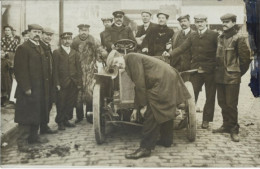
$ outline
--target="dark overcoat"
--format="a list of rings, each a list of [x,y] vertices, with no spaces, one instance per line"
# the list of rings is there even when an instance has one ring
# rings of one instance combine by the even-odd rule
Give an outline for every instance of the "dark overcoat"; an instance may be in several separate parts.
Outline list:
[[[41,123],[42,116],[47,117],[49,112],[48,110],[49,90],[49,77],[48,79],[49,69],[46,68],[49,66],[49,59],[45,55],[44,51],[42,47],[34,45],[29,39],[28,41],[19,46],[15,54],[14,65],[14,71],[15,77],[17,81],[17,87],[15,96],[17,99],[15,109],[15,116],[14,121],[20,124],[30,125],[32,124],[37,125]],[[31,89],[32,93],[29,97],[24,92]]]
[[[137,53],[130,53],[124,56],[126,64],[126,71],[135,85],[135,98],[134,102],[137,109],[149,104],[155,118],[158,123],[162,123],[174,118],[177,106],[179,104],[191,97],[181,78],[175,69],[168,64],[156,58],[141,54]]]
[[[141,37],[141,36],[149,34],[151,30],[157,26],[158,26],[158,25],[151,22],[150,22],[149,26],[145,31],[144,26],[145,25],[141,25],[137,27],[137,30],[136,37]],[[140,50],[143,48],[144,48],[144,43],[142,42],[143,43],[139,46]]]

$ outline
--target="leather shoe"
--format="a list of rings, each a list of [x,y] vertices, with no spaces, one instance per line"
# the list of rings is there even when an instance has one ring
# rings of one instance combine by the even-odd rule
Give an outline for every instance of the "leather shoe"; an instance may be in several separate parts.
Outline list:
[[[137,159],[145,157],[149,157],[151,154],[151,150],[144,148],[139,148],[133,153],[127,154],[126,153],[125,158],[130,159]]]
[[[64,124],[65,127],[75,127],[76,125],[71,123],[68,121],[67,120]]]
[[[203,121],[202,126],[201,124],[202,129],[207,129],[209,126],[209,122],[207,121]]]
[[[169,143],[167,143],[162,140],[158,140],[156,143],[156,145],[159,145],[165,147],[171,147],[171,144]]]
[[[239,137],[237,133],[230,133],[231,139],[231,140],[235,142],[239,142]]]
[[[58,130],[65,130],[65,126],[62,124],[58,124]]]
[[[212,132],[213,133],[229,133],[229,130],[223,126],[221,126],[221,127],[217,129],[213,129]]]
[[[57,132],[57,130],[51,130],[48,126],[46,129],[40,130],[40,134],[56,134]]]
[[[28,138],[28,144],[42,144],[47,143],[50,141],[48,139],[39,137],[38,135],[37,137],[33,138]]]
[[[75,121],[75,125],[76,124],[82,121],[84,119],[76,119]]]

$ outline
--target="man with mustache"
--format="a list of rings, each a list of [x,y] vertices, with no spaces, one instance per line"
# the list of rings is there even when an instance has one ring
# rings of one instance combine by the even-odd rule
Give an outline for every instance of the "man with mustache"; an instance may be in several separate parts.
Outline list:
[[[223,33],[218,37],[217,60],[217,64],[215,74],[215,78],[217,85],[217,93],[218,103],[222,110],[223,122],[222,126],[220,128],[213,130],[213,133],[230,133],[231,140],[237,143],[239,140],[238,132],[239,133],[238,115],[237,104],[238,106],[239,90],[240,86],[241,78],[247,71],[251,62],[250,57],[250,49],[246,41],[246,38],[238,34],[238,29],[236,23],[236,15],[228,13],[224,15],[220,18],[223,24]]]
[[[79,52],[81,67],[82,67],[82,77],[83,84],[82,88],[79,92],[77,100],[75,107],[76,107],[76,114],[77,118],[75,122],[76,123],[78,123],[82,121],[84,116],[84,111],[83,104],[86,104],[86,113],[88,112],[92,112],[92,107],[93,90],[95,81],[94,78],[94,73],[97,73],[97,67],[96,62],[102,54],[104,50],[101,46],[100,42],[91,35],[90,36],[89,31],[90,25],[84,24],[80,24],[79,26],[78,24],[79,31],[79,35],[74,38],[71,47],[78,52]],[[73,110],[70,114],[70,120],[73,116]]]
[[[143,47],[144,47],[143,45],[143,41],[146,36],[153,28],[157,26],[157,24],[152,23],[151,20],[152,13],[149,11],[142,11],[141,15],[142,17],[143,25],[138,26],[136,35],[136,39],[138,46],[138,50],[140,53]]]
[[[166,25],[169,17],[169,15],[163,12],[159,12],[157,15],[159,25],[155,27],[149,32],[144,40],[143,45],[144,43],[144,49],[143,47],[142,52],[147,53],[151,56],[162,56],[163,53],[170,49],[167,49],[167,45],[172,37],[174,33],[174,31]]]
[[[40,133],[43,134],[54,134],[58,132],[55,130],[51,130],[51,129],[48,125],[49,121],[49,117],[52,106],[52,104],[54,100],[54,93],[55,93],[53,81],[53,57],[50,43],[53,37],[54,32],[52,29],[48,28],[44,28],[43,31],[41,39],[39,42],[45,53],[45,58],[48,64],[45,65],[48,70],[48,74],[46,76],[49,82],[48,86],[46,86],[46,89],[48,90],[44,91],[49,93],[49,97],[44,101],[47,103],[45,109],[46,109],[48,113],[43,116],[41,120],[42,120],[40,126]]]
[[[200,14],[195,16],[194,17],[195,23],[197,31],[193,33],[178,47],[173,50],[169,53],[165,53],[165,56],[170,56],[170,58],[174,58],[179,55],[187,51],[187,50],[191,50],[192,57],[191,62],[191,69],[198,69],[198,72],[194,74],[190,77],[190,80],[193,85],[195,96],[195,100],[197,103],[198,96],[201,89],[205,83],[206,97],[206,102],[203,111],[203,121],[201,127],[206,130],[209,126],[209,122],[213,121],[215,105],[216,86],[215,79],[215,75],[214,75],[216,64],[216,57],[217,41],[218,33],[210,30],[207,27],[207,16]]]
[[[69,122],[71,114],[76,103],[78,93],[82,86],[82,73],[80,61],[80,57],[77,51],[76,51],[70,47],[72,42],[72,32],[65,32],[60,35],[61,39],[61,45],[59,49],[54,50],[53,54],[54,62],[54,67],[53,71],[54,77],[54,84],[57,90],[57,115],[55,120],[58,125],[58,130],[65,130],[65,127],[75,127],[75,125]]]
[[[49,140],[41,138],[38,134],[38,130],[40,125],[42,121],[42,117],[47,115],[49,113],[47,108],[49,104],[47,101],[49,97],[48,86],[49,88],[49,81],[48,76],[50,72],[48,68],[50,65],[42,47],[39,42],[41,37],[43,28],[39,25],[35,24],[30,24],[32,25],[28,25],[29,40],[20,45],[17,50],[15,54],[14,65],[14,71],[15,77],[17,81],[17,87],[15,95],[16,99],[15,114],[14,122],[18,123],[18,128],[20,133],[17,142],[19,148],[26,148],[22,146],[27,144],[40,143],[45,143]]]
[[[180,16],[177,20],[179,21],[179,22],[182,29],[174,34],[172,38],[172,50],[178,47],[194,32],[190,27],[190,17],[188,14]],[[170,65],[176,69],[180,72],[191,69],[190,68],[191,62],[192,53],[191,55],[191,51],[190,49],[179,55],[171,58],[170,63]],[[189,79],[183,79],[185,81]]]
[[[104,40],[105,43],[107,47],[107,51],[109,52],[113,49],[115,49],[114,43],[118,41],[118,40],[125,39],[129,39],[135,41],[136,41],[134,37],[133,33],[130,27],[123,24],[124,18],[123,20],[125,13],[122,11],[116,11],[114,12],[113,13],[114,19],[114,23],[107,29],[109,36],[107,36]]]

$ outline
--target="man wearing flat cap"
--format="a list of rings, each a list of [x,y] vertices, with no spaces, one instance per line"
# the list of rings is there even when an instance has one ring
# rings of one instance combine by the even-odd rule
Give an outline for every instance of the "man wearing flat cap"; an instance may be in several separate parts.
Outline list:
[[[232,141],[237,142],[240,140],[238,135],[239,131],[238,116],[238,110],[237,110],[239,94],[241,78],[247,71],[251,62],[250,57],[250,49],[247,43],[247,39],[238,34],[238,29],[236,23],[236,15],[228,13],[224,15],[220,18],[223,24],[223,33],[218,37],[217,60],[217,64],[215,72],[215,78],[217,85],[217,91],[218,103],[222,110],[223,122],[222,126],[220,128],[213,130],[213,133],[230,133],[231,139]]]
[[[109,34],[107,30],[107,28],[111,26],[113,21],[113,20],[112,16],[111,18],[101,18],[102,21],[105,29],[100,34],[101,44],[105,49],[110,48],[106,46],[105,41],[105,39],[108,35],[109,37]]]
[[[48,110],[48,114],[42,117],[42,120],[40,126],[40,133],[43,134],[54,134],[58,132],[54,130],[51,130],[49,126],[48,125],[49,121],[49,117],[52,106],[52,104],[54,101],[54,96],[55,90],[53,82],[53,57],[50,43],[52,39],[54,32],[52,29],[48,28],[44,28],[43,31],[41,39],[39,42],[44,51],[45,55],[45,61],[47,62],[43,62],[47,65],[45,65],[46,69],[48,69],[49,74],[46,75],[50,85],[46,86],[46,91],[44,91],[49,93],[49,97],[47,98],[46,99],[46,103],[48,103],[49,104],[44,108]]]
[[[192,57],[191,64],[191,69],[198,69],[198,72],[193,74],[190,78],[190,80],[193,85],[195,96],[195,100],[197,103],[198,96],[201,89],[205,83],[206,97],[206,102],[204,106],[203,113],[203,121],[201,127],[206,130],[209,126],[209,122],[213,121],[215,105],[216,85],[214,80],[215,76],[214,74],[216,65],[216,57],[217,41],[218,33],[210,30],[207,27],[207,16],[200,14],[194,17],[196,27],[197,31],[191,34],[181,45],[170,52],[170,58],[174,58],[181,54],[182,54],[188,50],[191,50]]]
[[[187,13],[186,15],[182,15],[177,19],[182,29],[174,34],[171,40],[172,42],[172,50],[180,46],[180,45],[195,31],[191,29],[190,24],[190,17]],[[180,72],[185,71],[190,69],[191,61],[192,54],[190,49],[179,55],[175,57],[172,57],[170,61],[170,65],[176,69]],[[183,79],[185,81],[189,79]]]
[[[35,143],[45,143],[49,140],[41,138],[38,134],[38,130],[41,123],[43,119],[49,112],[47,108],[49,104],[48,102],[49,96],[49,81],[48,76],[50,73],[48,67],[50,66],[48,61],[46,58],[44,51],[39,42],[41,37],[43,28],[39,25],[35,24],[30,24],[32,25],[28,25],[29,40],[20,45],[17,50],[15,54],[14,65],[14,72],[17,83],[17,87],[15,95],[16,98],[15,115],[14,121],[18,124],[20,135],[18,139],[18,147],[22,148],[26,143],[32,144]]]
[[[115,48],[114,43],[118,41],[118,40],[125,39],[129,39],[135,41],[136,41],[134,37],[133,33],[130,27],[123,24],[124,16],[125,15],[123,11],[116,11],[114,12],[113,13],[114,19],[114,23],[108,28],[107,29],[109,36],[108,36],[104,39],[105,45],[106,43],[107,51],[109,52],[113,49]]]
[[[146,36],[153,28],[157,26],[157,24],[152,23],[151,20],[152,13],[149,11],[142,11],[141,14],[142,19],[143,23],[144,24],[137,27],[136,39],[138,47],[138,51],[141,52],[141,51],[144,46],[143,45],[143,41]]]
[[[83,81],[82,88],[79,92],[76,104],[76,114],[77,118],[75,122],[76,123],[78,123],[82,121],[84,117],[84,112],[83,105],[85,102],[86,106],[86,113],[88,112],[92,112],[92,107],[93,91],[95,82],[94,77],[94,73],[98,72],[97,71],[97,68],[96,61],[106,52],[102,47],[99,41],[89,34],[89,30],[90,26],[86,24],[80,24],[79,26],[78,24],[79,31],[79,35],[74,38],[71,47],[78,52],[79,52],[81,67],[82,67],[82,79]],[[73,114],[73,112],[71,112],[70,118],[72,118]]]
[[[134,159],[150,156],[151,152],[155,147],[155,144],[170,148],[173,141],[173,120],[175,116],[176,109],[179,104],[191,97],[187,89],[177,71],[168,64],[156,58],[137,53],[130,53],[124,56],[116,51],[114,49],[109,55],[107,61],[107,67],[117,67],[125,70],[135,85],[134,112],[133,110],[132,116],[134,116],[139,109],[144,119],[142,131],[142,139],[139,148],[134,153],[126,154],[125,158]]]
[[[57,90],[57,113],[55,121],[58,125],[58,130],[65,130],[65,127],[75,127],[75,125],[69,122],[71,113],[76,103],[78,93],[82,86],[82,74],[80,61],[80,57],[77,51],[76,51],[70,47],[72,42],[72,32],[65,32],[60,35],[61,41],[61,46],[53,52],[54,64],[53,75],[54,73],[54,84]]]
[[[143,53],[148,53],[148,55],[153,56],[162,56],[163,53],[170,49],[167,49],[167,45],[172,37],[174,33],[174,31],[166,25],[169,17],[169,15],[163,12],[159,12],[157,15],[159,25],[155,27],[147,34],[145,40],[144,38],[143,44],[144,48],[142,50]]]

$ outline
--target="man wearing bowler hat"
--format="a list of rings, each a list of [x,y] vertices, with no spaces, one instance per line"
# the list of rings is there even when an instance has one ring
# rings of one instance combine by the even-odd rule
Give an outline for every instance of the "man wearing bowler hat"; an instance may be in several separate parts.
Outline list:
[[[79,54],[75,50],[70,47],[72,42],[72,32],[65,32],[60,35],[61,41],[61,47],[53,51],[54,65],[54,84],[57,90],[57,113],[55,121],[58,125],[58,130],[65,130],[65,127],[75,127],[75,125],[69,122],[70,117],[70,113],[72,112],[77,100],[78,93],[82,86],[82,74],[80,61]]]
[[[107,29],[108,33],[111,36],[106,37],[104,40],[107,45],[107,51],[109,52],[113,49],[115,49],[114,43],[118,41],[118,40],[125,39],[129,39],[135,41],[136,41],[134,37],[133,33],[130,27],[123,24],[124,17],[125,13],[122,11],[117,11],[113,12],[114,19],[114,23]]]
[[[137,27],[136,39],[138,46],[138,51],[140,51],[141,53],[141,49],[143,48],[143,41],[146,36],[153,28],[157,26],[157,24],[152,23],[151,20],[152,13],[149,11],[142,11],[141,14],[142,19],[143,23],[144,24]]]
[[[170,59],[182,54],[188,50],[191,50],[192,56],[191,65],[191,69],[198,69],[198,72],[193,74],[190,78],[190,80],[193,85],[195,96],[195,100],[197,103],[198,96],[201,89],[205,83],[206,97],[206,102],[203,111],[203,121],[201,127],[206,130],[209,126],[209,122],[213,121],[215,106],[215,98],[216,92],[215,75],[214,75],[216,64],[216,57],[217,41],[218,33],[210,30],[207,27],[207,16],[200,14],[195,16],[194,17],[195,23],[197,31],[191,34],[181,45],[170,52],[170,54],[164,53],[168,56],[170,56]]]
[[[215,78],[217,85],[217,93],[218,103],[222,110],[223,122],[222,126],[220,128],[213,130],[213,133],[230,133],[231,139],[232,141],[237,142],[240,140],[238,135],[239,131],[238,116],[238,112],[237,108],[238,102],[241,77],[245,74],[249,67],[250,61],[250,49],[246,41],[246,38],[238,34],[238,29],[236,23],[236,15],[229,13],[224,15],[220,18],[223,24],[223,33],[218,37],[217,60],[217,64],[215,72]]]
[[[48,66],[50,66],[46,58],[44,51],[39,42],[41,37],[43,28],[39,25],[35,24],[30,24],[32,25],[28,25],[29,40],[20,45],[17,50],[15,54],[14,65],[14,71],[15,77],[17,81],[17,87],[15,95],[17,99],[15,109],[15,116],[14,120],[18,125],[19,132],[19,137],[17,141],[18,145],[18,148],[26,148],[22,147],[27,143],[31,144],[36,143],[45,143],[49,140],[39,137],[38,132],[39,126],[43,119],[41,118],[49,113],[47,108],[49,104],[47,101],[49,97],[48,89],[49,85],[48,76],[50,72],[49,71]]]
[[[166,25],[169,18],[169,15],[164,12],[159,12],[157,15],[159,25],[155,27],[149,32],[144,40],[143,45],[144,43],[144,49],[143,47],[142,52],[147,53],[151,56],[162,56],[163,53],[170,49],[167,49],[167,45],[172,37],[174,33],[174,31]]]

